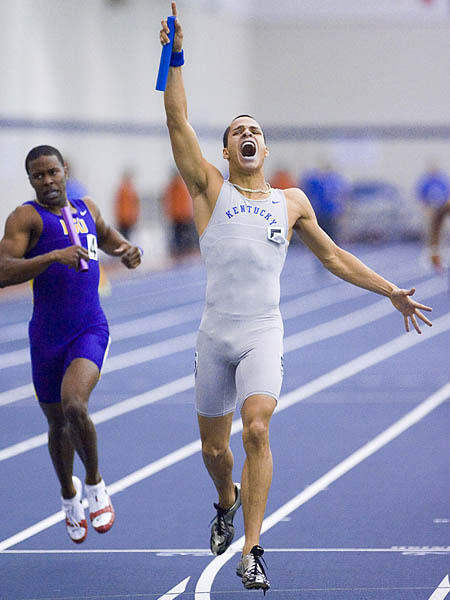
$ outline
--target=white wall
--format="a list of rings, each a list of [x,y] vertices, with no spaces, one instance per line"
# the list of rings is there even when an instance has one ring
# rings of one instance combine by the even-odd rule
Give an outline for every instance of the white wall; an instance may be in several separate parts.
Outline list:
[[[273,24],[260,26],[254,48],[254,86],[260,90],[262,118],[270,120],[274,118],[284,123],[325,124],[355,124],[450,123],[450,18],[448,23],[423,26],[419,24],[360,24],[355,27],[350,24]],[[282,110],[276,111],[281,104]]]
[[[380,0],[374,4],[359,0],[269,1],[179,0],[179,8],[185,32],[186,65],[184,69],[191,122],[203,133],[205,125],[214,129],[216,136],[200,134],[205,157],[225,169],[221,154],[221,133],[234,115],[244,111],[255,115],[264,126],[289,125],[293,126],[431,124],[450,125],[450,23],[447,0],[436,0],[429,8],[417,0]],[[161,18],[167,15],[169,4],[166,0],[125,0],[114,8],[109,0],[2,0],[2,18],[0,22],[0,71],[3,77],[0,98],[0,178],[4,194],[0,208],[0,227],[13,207],[31,197],[22,162],[30,147],[46,142],[60,148],[100,205],[107,219],[111,219],[112,197],[123,167],[136,167],[138,188],[154,200],[166,181],[173,164],[166,132],[161,93],[154,91],[160,48],[158,38]],[[450,172],[448,140],[349,142],[269,139],[272,151],[267,173],[284,161],[297,173],[315,163],[324,153],[332,157],[349,177],[384,176],[409,189],[431,155]],[[25,118],[79,121],[85,130],[37,129],[6,126],[12,118]],[[134,123],[156,126],[155,133],[147,135],[93,133],[88,123]]]

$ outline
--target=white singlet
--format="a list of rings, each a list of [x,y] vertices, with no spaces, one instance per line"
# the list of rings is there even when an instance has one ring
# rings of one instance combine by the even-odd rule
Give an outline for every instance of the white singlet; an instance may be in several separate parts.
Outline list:
[[[229,181],[224,181],[210,220],[200,239],[200,248],[207,272],[206,304],[199,330],[195,363],[196,385],[196,407],[199,414],[214,417],[234,411],[238,398],[241,408],[247,397],[256,394],[267,394],[278,400],[282,379],[282,348],[283,326],[279,308],[280,294],[280,275],[284,264],[288,243],[286,239],[288,225],[285,194],[282,190],[273,189],[268,196],[256,200],[245,198]]]

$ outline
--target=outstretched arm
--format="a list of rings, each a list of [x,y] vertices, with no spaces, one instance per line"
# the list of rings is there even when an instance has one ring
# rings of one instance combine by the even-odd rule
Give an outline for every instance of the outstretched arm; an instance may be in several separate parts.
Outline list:
[[[355,285],[389,298],[396,309],[403,314],[406,332],[410,330],[409,319],[417,332],[422,333],[416,319],[418,318],[431,327],[431,322],[423,315],[422,310],[431,311],[430,307],[415,302],[411,297],[415,291],[414,287],[409,290],[401,289],[378,274],[353,255],[336,245],[333,241],[319,226],[313,210],[305,194],[297,189],[287,190],[287,195],[290,209],[294,215],[298,215],[294,227],[302,241],[307,245],[329,271],[342,279]]]
[[[194,210],[198,219],[199,213],[204,212],[207,218],[211,212],[208,208],[213,207],[222,183],[223,177],[215,167],[206,161],[202,154],[196,134],[188,120],[186,95],[183,82],[182,67],[170,66],[164,97],[164,104],[174,160],[187,186],[194,203]],[[175,22],[175,32],[173,48],[173,53],[182,52],[183,32],[178,17]],[[162,45],[169,43],[167,21],[163,19],[160,34],[160,40]],[[171,2],[172,14],[177,17],[177,12],[176,2]]]
[[[439,247],[442,228],[445,217],[450,215],[450,199],[445,205],[436,210],[431,221],[430,241],[431,251],[431,260],[435,268],[439,272],[443,270],[440,249]]]

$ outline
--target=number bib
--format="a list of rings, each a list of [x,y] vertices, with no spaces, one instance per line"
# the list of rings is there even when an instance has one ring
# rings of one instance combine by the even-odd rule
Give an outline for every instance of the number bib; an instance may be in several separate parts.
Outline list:
[[[90,259],[98,261],[98,252],[97,239],[95,235],[91,234],[87,234],[86,239],[87,237],[87,247]]]

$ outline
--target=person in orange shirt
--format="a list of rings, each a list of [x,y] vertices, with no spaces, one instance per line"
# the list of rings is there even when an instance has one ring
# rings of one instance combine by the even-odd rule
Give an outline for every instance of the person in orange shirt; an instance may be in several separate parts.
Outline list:
[[[280,168],[275,171],[270,180],[270,184],[272,188],[285,189],[296,187],[296,182],[291,174],[288,170],[283,168]]]
[[[139,218],[140,212],[140,201],[133,180],[133,172],[127,169],[123,174],[119,187],[116,193],[115,206],[117,228],[124,238],[128,239]]]
[[[178,258],[192,250],[195,242],[195,232],[193,218],[193,207],[191,198],[187,188],[180,174],[176,170],[173,174],[163,196],[163,202],[165,214],[171,225],[172,231],[172,238],[171,243],[173,257]]]

